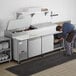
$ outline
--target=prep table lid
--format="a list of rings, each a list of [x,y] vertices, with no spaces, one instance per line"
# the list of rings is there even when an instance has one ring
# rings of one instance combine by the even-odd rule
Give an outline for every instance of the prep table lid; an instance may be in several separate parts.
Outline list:
[[[8,23],[6,30],[10,30],[19,29],[24,29],[22,28],[28,29],[30,27],[31,21],[31,17],[29,16],[25,17],[27,18],[22,19],[10,20]]]
[[[32,25],[38,28],[50,27],[56,27],[58,25],[51,22],[46,22],[44,23],[43,23]]]

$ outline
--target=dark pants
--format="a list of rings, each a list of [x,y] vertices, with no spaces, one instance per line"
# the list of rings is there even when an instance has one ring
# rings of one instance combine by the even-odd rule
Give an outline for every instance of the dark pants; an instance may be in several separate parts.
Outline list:
[[[66,39],[64,39],[64,46],[66,54],[71,55],[73,51],[71,50],[73,50],[74,42],[76,38],[76,31],[75,34],[71,42],[66,41]]]

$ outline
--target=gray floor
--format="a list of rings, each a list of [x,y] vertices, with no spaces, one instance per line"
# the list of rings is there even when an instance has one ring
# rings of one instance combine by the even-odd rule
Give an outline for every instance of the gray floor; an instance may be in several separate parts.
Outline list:
[[[52,67],[43,71],[37,73],[32,75],[33,76],[76,76],[76,59],[69,61],[64,63],[60,65],[58,65],[54,67]],[[13,66],[18,64],[14,62],[9,62],[11,63],[8,62],[6,63],[0,64],[0,76],[18,76],[14,74],[10,72],[9,72],[6,70],[4,70],[8,67]],[[76,51],[76,49],[73,50]]]

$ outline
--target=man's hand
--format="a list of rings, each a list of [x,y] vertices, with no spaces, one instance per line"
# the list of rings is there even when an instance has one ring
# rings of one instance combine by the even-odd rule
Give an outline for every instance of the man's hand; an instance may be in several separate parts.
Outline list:
[[[64,39],[64,38],[60,38],[59,41],[65,40]]]

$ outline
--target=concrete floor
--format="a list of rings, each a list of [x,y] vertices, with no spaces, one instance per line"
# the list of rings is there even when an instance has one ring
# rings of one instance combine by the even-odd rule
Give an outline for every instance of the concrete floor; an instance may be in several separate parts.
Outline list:
[[[33,76],[76,76],[76,59],[69,61],[60,65],[50,68],[45,70],[32,75]],[[19,65],[17,63],[12,61],[13,62],[8,62],[1,64],[0,65],[0,76],[18,76],[14,74],[6,70],[4,70],[8,67],[14,66],[15,65]],[[73,50],[76,51],[76,49]]]

